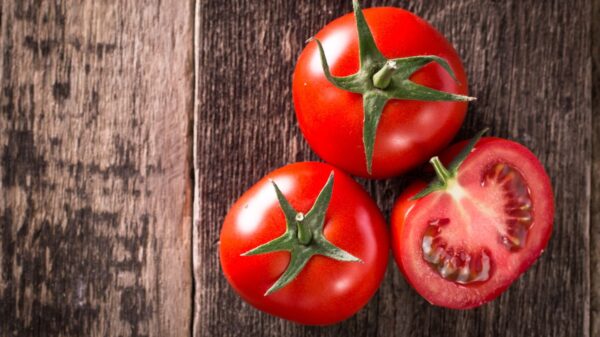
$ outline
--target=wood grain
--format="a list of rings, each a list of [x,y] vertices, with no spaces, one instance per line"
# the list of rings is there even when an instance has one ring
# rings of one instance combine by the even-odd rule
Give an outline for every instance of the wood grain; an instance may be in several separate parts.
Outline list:
[[[189,1],[56,1],[21,0],[0,2],[0,84],[0,336],[185,336],[191,333],[192,289],[191,260],[191,119],[193,108],[193,3]]]
[[[592,63],[592,114],[593,118],[592,122],[593,126],[592,137],[592,181],[591,190],[592,194],[591,205],[591,217],[590,240],[591,244],[590,251],[591,262],[590,266],[591,276],[591,315],[590,336],[600,336],[600,0],[592,0],[592,24],[591,37],[592,45],[591,51]]]
[[[380,291],[364,309],[346,322],[327,328],[303,327],[274,318],[251,308],[241,300],[228,285],[220,270],[217,251],[220,226],[229,207],[242,192],[269,171],[290,162],[316,159],[298,131],[291,101],[291,77],[295,61],[307,39],[329,21],[351,10],[350,1],[274,1],[264,2],[199,0],[197,4],[197,77],[194,166],[196,181],[194,218],[195,336],[559,336],[590,336],[589,304],[590,294],[589,244],[592,122],[590,41],[591,1],[516,1],[362,1],[364,7],[386,5],[407,8],[428,20],[449,38],[463,58],[470,80],[471,93],[479,99],[470,108],[468,117],[458,138],[468,137],[485,126],[490,126],[494,135],[518,140],[539,156],[552,179],[557,210],[553,238],[541,259],[502,296],[488,305],[469,311],[453,311],[430,306],[410,288],[392,263]],[[388,217],[393,202],[407,182],[407,177],[383,181],[362,181]]]

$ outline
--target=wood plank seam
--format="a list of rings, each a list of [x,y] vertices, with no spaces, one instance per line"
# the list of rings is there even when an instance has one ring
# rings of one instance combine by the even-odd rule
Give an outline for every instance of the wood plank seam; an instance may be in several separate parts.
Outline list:
[[[592,162],[591,173],[592,171],[591,193],[592,197],[590,205],[591,218],[590,219],[590,240],[591,244],[590,255],[590,283],[591,287],[590,296],[590,313],[589,336],[600,336],[600,0],[592,0],[591,23],[591,47],[590,51],[592,63],[592,122],[593,126],[592,131]]]
[[[197,237],[197,224],[196,220],[197,208],[197,203],[200,202],[198,185],[199,180],[196,176],[200,173],[197,168],[197,162],[200,160],[199,155],[198,141],[199,137],[198,132],[198,113],[199,108],[198,95],[198,87],[199,55],[198,51],[200,47],[199,38],[200,40],[200,4],[199,0],[193,0],[193,4],[191,12],[193,13],[193,60],[194,64],[193,77],[193,117],[192,124],[192,160],[191,164],[193,187],[192,220],[191,236],[192,240],[192,257],[191,255],[192,266],[191,270],[192,274],[191,305],[190,333],[190,337],[194,337],[200,333],[200,324],[197,320],[198,315],[196,315],[197,307],[196,299],[198,283],[196,270],[198,268],[197,260],[199,256],[198,245],[195,241]]]

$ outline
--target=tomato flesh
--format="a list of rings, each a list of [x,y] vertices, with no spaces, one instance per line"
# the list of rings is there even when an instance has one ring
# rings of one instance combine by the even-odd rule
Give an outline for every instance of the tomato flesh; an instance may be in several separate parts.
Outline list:
[[[414,185],[399,198],[392,215],[392,242],[396,260],[410,283],[431,303],[452,308],[468,308],[478,306],[496,297],[536,260],[546,246],[551,233],[554,210],[550,181],[541,164],[530,151],[518,143],[495,138],[483,138],[460,167],[455,181],[446,190],[434,192],[419,200],[409,200],[425,185],[421,182]]]

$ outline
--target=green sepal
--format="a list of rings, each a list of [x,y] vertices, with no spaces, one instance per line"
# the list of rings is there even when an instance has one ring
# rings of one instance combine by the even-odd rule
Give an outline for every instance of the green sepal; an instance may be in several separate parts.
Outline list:
[[[353,0],[353,11],[357,25],[357,29],[359,45],[359,51],[360,69],[367,68],[372,65],[384,63],[388,60],[382,55],[375,42],[372,33],[367,23],[363,13],[357,0]]]
[[[302,270],[314,254],[310,249],[299,246],[294,246],[289,249],[290,255],[290,260],[288,266],[284,272],[276,282],[265,292],[264,296],[267,296],[276,291],[282,288],[294,280],[296,277]]]
[[[363,96],[364,122],[363,123],[363,141],[367,167],[367,171],[370,173],[372,169],[372,159],[377,128],[379,123],[380,118],[386,103],[389,98],[385,95],[379,92],[379,90],[373,90],[365,93]]]
[[[352,75],[347,76],[343,77],[337,77],[332,75],[321,43],[318,39],[314,39],[316,42],[319,50],[322,67],[324,72],[325,76],[329,82],[340,89],[351,92],[361,94],[370,89],[368,80],[369,74],[364,71],[360,71]]]
[[[460,165],[464,162],[467,157],[472,151],[475,146],[482,136],[489,131],[489,128],[485,128],[480,131],[473,137],[469,141],[465,146],[453,159],[448,166],[448,170],[452,172],[457,172]]]
[[[445,190],[448,185],[448,182],[456,177],[460,166],[472,151],[477,143],[481,138],[490,128],[485,128],[477,133],[453,159],[449,164],[447,169],[442,165],[437,156],[432,158],[430,161],[436,170],[436,177],[423,189],[412,197],[411,200],[416,200],[424,197],[435,191]]]
[[[322,233],[325,220],[325,216],[332,196],[334,179],[334,172],[332,171],[329,176],[324,186],[317,197],[313,205],[304,218],[304,222],[308,228],[316,232],[316,237],[322,236]]]
[[[407,100],[430,101],[452,101],[463,102],[476,100],[475,98],[467,96],[454,94],[436,90],[413,82],[409,80],[396,81],[395,79],[392,79],[391,83],[386,91],[388,98],[402,99]]]
[[[456,80],[455,74],[446,60],[434,55],[423,55],[387,60],[377,47],[372,34],[357,0],[353,0],[353,10],[356,21],[359,47],[359,60],[360,68],[358,72],[349,76],[337,77],[332,75],[321,42],[315,38],[319,50],[323,71],[329,82],[340,89],[363,95],[364,122],[363,131],[370,134],[363,134],[367,172],[371,175],[372,163],[372,156],[376,133],[381,114],[388,99],[416,100],[423,101],[471,101],[476,98],[440,91],[420,85],[409,80],[410,76],[431,62],[435,62],[447,71],[452,78]],[[389,76],[390,70],[394,75]]]
[[[295,220],[297,213],[293,207],[288,201],[274,181],[270,180],[276,192],[277,197],[278,201],[286,219],[286,229],[290,230],[291,225]]]
[[[440,57],[433,55],[426,55],[424,56],[417,56],[393,59],[392,59],[387,62],[393,62],[398,69],[394,75],[397,80],[404,80],[408,79],[417,71],[428,64],[434,62],[438,64],[443,67],[446,72],[451,76],[453,80],[457,81],[456,77],[452,69],[446,60]]]
[[[277,195],[277,199],[286,219],[286,232],[279,237],[246,252],[241,256],[247,256],[287,250],[290,254],[290,261],[285,271],[273,285],[265,292],[266,296],[284,287],[294,280],[314,255],[322,255],[338,261],[355,262],[362,262],[360,259],[334,245],[323,236],[323,228],[325,221],[325,217],[331,198],[333,190],[334,172],[332,171],[326,183],[320,192],[309,212],[305,215],[294,209],[278,187],[276,183],[272,182]],[[309,237],[308,242],[302,242],[302,233],[307,233]]]
[[[436,191],[442,190],[447,186],[440,181],[436,178],[434,178],[434,180],[429,183],[426,187],[412,197],[411,200],[417,200],[426,196]]]
[[[290,242],[294,241],[294,235],[293,235],[295,231],[287,231],[279,237],[246,252],[240,255],[245,256],[249,256],[279,251],[285,251],[289,249]]]
[[[340,261],[352,262],[356,262],[363,263],[362,260],[336,246],[329,241],[323,236],[321,236],[315,239],[318,241],[318,254]]]

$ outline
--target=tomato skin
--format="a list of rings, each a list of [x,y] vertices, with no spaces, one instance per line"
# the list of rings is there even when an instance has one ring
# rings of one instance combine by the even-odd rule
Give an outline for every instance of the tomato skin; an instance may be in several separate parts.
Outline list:
[[[383,278],[388,261],[389,239],[384,219],[376,204],[360,186],[340,170],[323,163],[305,162],[285,166],[270,173],[254,185],[237,200],[225,218],[220,237],[220,261],[225,276],[236,292],[246,301],[257,308],[270,314],[303,324],[316,325],[332,324],[348,318],[362,308],[376,292]],[[294,281],[268,296],[264,296],[265,291],[276,281],[286,268],[289,261],[289,252],[278,252],[249,256],[240,255],[283,234],[285,230],[285,219],[270,180],[275,182],[295,209],[303,213],[309,210],[332,170],[335,174],[332,198],[325,218],[324,235],[331,243],[361,259],[364,263],[336,261],[322,256],[313,256]]]
[[[463,165],[473,167],[477,166],[476,162],[485,160],[486,152],[513,154],[505,161],[518,168],[527,182],[533,203],[534,213],[534,223],[529,230],[526,246],[516,253],[507,253],[495,242],[486,242],[491,248],[492,256],[497,259],[497,269],[488,281],[466,286],[442,279],[425,261],[420,246],[424,229],[426,223],[417,221],[419,214],[435,213],[431,201],[437,192],[417,200],[410,199],[427,185],[424,181],[417,181],[410,185],[398,198],[394,206],[391,217],[391,237],[393,254],[398,266],[411,286],[431,304],[456,309],[467,309],[479,306],[496,298],[502,293],[523,273],[530,267],[543,252],[551,236],[554,213],[553,195],[549,178],[536,157],[526,148],[518,143],[498,138],[488,137],[480,140]],[[461,142],[447,149],[440,157],[447,164],[467,143]],[[459,182],[460,180],[462,165],[459,169]]]
[[[299,57],[293,77],[293,99],[300,128],[312,149],[324,160],[354,175],[375,178],[384,178],[401,174],[417,166],[448,145],[460,127],[466,114],[467,103],[462,102],[429,102],[392,99],[388,102],[382,114],[375,138],[372,175],[367,174],[362,136],[364,114],[361,95],[338,89],[325,78],[321,64],[316,43],[309,43]],[[415,82],[438,90],[467,95],[467,79],[459,57],[449,42],[428,23],[410,12],[396,8],[385,7],[367,9],[363,11],[374,37],[376,44],[386,58],[395,58],[420,55],[437,55],[447,60],[456,75],[457,82],[437,64],[429,64],[410,77]],[[348,14],[329,23],[314,37],[322,41],[333,76],[345,76],[355,73],[359,69],[358,40],[353,14]]]

